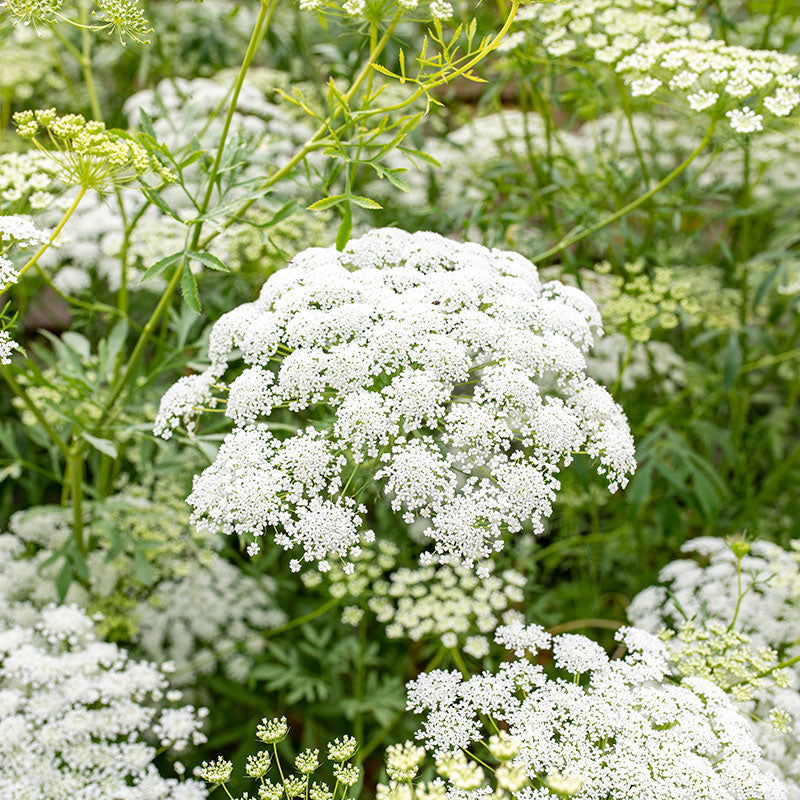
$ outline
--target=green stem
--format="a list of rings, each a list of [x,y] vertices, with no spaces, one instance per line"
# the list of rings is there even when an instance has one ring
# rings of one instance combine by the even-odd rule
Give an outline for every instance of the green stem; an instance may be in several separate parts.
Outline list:
[[[338,107],[333,113],[330,119],[320,125],[312,135],[300,148],[291,159],[262,183],[259,188],[265,190],[272,186],[284,177],[313,150],[319,146],[319,141],[329,129],[330,123],[339,113]],[[362,83],[370,73],[374,62],[389,42],[394,31],[401,19],[402,14],[398,13],[390,23],[383,35],[371,52],[368,59],[354,80],[348,92],[342,95],[347,102],[353,97]],[[240,205],[231,217],[216,231],[210,234],[202,243],[202,247],[206,247],[222,230],[228,227],[251,207],[256,199],[251,198]]]
[[[262,40],[261,33],[267,19],[271,17],[271,11],[275,4],[276,0],[261,0],[260,9],[245,55],[236,80],[213,163],[209,175],[206,191],[200,206],[199,213],[201,217],[208,209],[214,190],[227,139],[235,112],[239,96],[244,83],[247,72],[254,58],[259,44]],[[200,218],[195,224],[191,241],[191,249],[195,249],[199,241],[202,229],[203,222]]]
[[[266,639],[300,626],[326,613],[340,603],[337,598],[331,598],[324,603],[305,615],[294,619],[280,626],[268,630],[253,639],[253,643],[259,643]],[[209,663],[209,658],[191,664],[175,673],[176,677],[194,672]],[[234,644],[228,647],[216,650],[210,659],[215,659],[219,656],[236,649],[238,645]]]
[[[161,316],[171,302],[172,297],[180,282],[184,267],[182,262],[173,274],[167,287],[158,304],[143,328],[129,359],[125,370],[116,383],[109,398],[106,402],[103,412],[98,422],[98,427],[103,425],[112,418],[114,405],[126,387],[137,367],[146,345]]]
[[[25,405],[34,416],[51,440],[67,459],[70,455],[70,449],[63,439],[58,435],[39,409],[34,403],[26,391],[17,381],[7,366],[0,365],[0,372],[11,390]]]
[[[772,366],[794,358],[800,356],[800,347],[777,355],[766,357],[757,361],[746,364],[741,367],[740,372],[747,372],[769,366]]]
[[[757,677],[759,678],[764,677],[780,669],[786,668],[800,662],[800,655],[799,655],[780,663],[773,667],[758,674]]]
[[[123,373],[117,380],[97,425],[102,425],[112,417],[114,406],[137,368],[146,346],[163,313],[168,309],[174,294],[180,282],[183,272],[188,267],[185,256],[174,272],[159,302],[141,332]],[[208,209],[221,163],[225,145],[235,111],[238,98],[248,69],[254,57],[258,43],[262,40],[261,31],[267,19],[271,17],[271,10],[276,0],[272,0],[268,3],[262,0],[261,7],[248,47],[239,72],[231,99],[215,157],[209,176],[205,194],[199,210],[201,217]],[[201,218],[195,223],[190,246],[192,250],[197,247],[201,234],[203,222]]]
[[[70,483],[70,490],[73,515],[73,534],[78,551],[83,555],[87,553],[83,533],[83,518],[82,505],[83,491],[82,487],[83,479],[83,449],[77,442],[70,451],[70,455],[68,459],[68,468]]]
[[[102,121],[103,119],[91,65],[91,53],[92,41],[89,26],[88,0],[81,0],[81,36],[82,48],[80,62],[89,98],[92,114],[95,120]]]
[[[549,634],[554,635],[580,629],[595,628],[599,629],[618,630],[624,623],[613,620],[608,620],[600,618],[588,618],[584,619],[580,619],[560,624],[547,629]]]
[[[19,273],[20,278],[30,269],[35,266],[39,259],[44,253],[53,243],[72,215],[77,208],[80,202],[86,193],[88,187],[81,186],[80,191],[70,207],[67,210],[61,220],[48,239],[22,268]]]
[[[617,211],[609,215],[590,227],[563,240],[558,244],[549,249],[537,254],[531,258],[535,262],[548,258],[604,228],[642,205],[665,187],[686,170],[707,146],[712,136],[716,126],[716,120],[712,120],[706,133],[697,148],[680,164],[650,190]]]
[[[470,674],[462,657],[457,647],[452,647],[450,651],[457,666],[465,678],[466,679],[470,677]]]

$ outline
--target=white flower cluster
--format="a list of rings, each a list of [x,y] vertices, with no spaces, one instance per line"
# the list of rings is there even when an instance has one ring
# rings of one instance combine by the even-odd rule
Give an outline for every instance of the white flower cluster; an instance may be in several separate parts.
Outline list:
[[[364,481],[377,480],[405,521],[424,520],[438,556],[472,565],[502,548],[503,536],[530,524],[540,532],[559,487],[558,474],[581,451],[596,459],[613,492],[635,468],[634,447],[625,416],[606,390],[585,375],[585,354],[601,329],[596,307],[583,292],[555,281],[541,285],[534,265],[517,253],[458,243],[434,234],[381,228],[349,243],[341,254],[333,248],[309,248],[266,282],[257,301],[240,306],[217,321],[209,339],[210,366],[203,374],[180,379],[164,396],[155,425],[155,434],[168,438],[179,421],[188,422],[198,406],[208,405],[211,388],[222,380],[235,350],[248,365],[229,386],[226,413],[237,425],[224,441],[213,464],[196,478],[190,500],[198,528],[257,538],[274,529],[277,545],[301,550],[291,567],[299,570],[301,559],[329,569],[328,557],[357,555],[362,542],[375,539],[364,527],[364,509],[357,498]],[[298,412],[315,407],[325,416],[333,408],[334,418],[320,427],[300,422],[296,434],[278,439],[267,420],[276,407]]]
[[[144,597],[134,598],[127,612],[132,641],[148,658],[160,663],[171,662],[175,668],[171,684],[188,686],[195,682],[198,675],[222,671],[233,680],[246,681],[256,655],[263,650],[262,631],[284,624],[287,615],[275,605],[276,585],[270,576],[252,577],[211,550],[201,550],[190,559],[182,552],[183,564],[166,550],[161,556],[162,563],[173,559],[172,571],[177,576],[158,579]],[[43,507],[12,516],[12,534],[0,534],[0,625],[30,625],[43,606],[57,601],[56,579],[61,563],[53,554],[71,536],[67,516],[58,508]],[[132,591],[126,585],[119,559],[109,561],[107,550],[99,549],[87,554],[91,585],[87,587],[75,581],[70,586],[65,600],[85,608],[95,608],[116,593],[128,597]],[[42,545],[31,555],[31,543]]]
[[[10,333],[6,330],[0,330],[0,365],[11,365],[13,353],[20,347],[11,337]]]
[[[0,794],[10,798],[47,798],[51,800],[74,800],[78,797],[129,800],[200,800],[206,796],[205,788],[197,782],[162,777],[153,763],[157,746],[182,749],[205,742],[199,723],[207,711],[189,706],[158,708],[158,703],[179,701],[181,694],[168,691],[166,675],[154,664],[131,660],[121,648],[94,638],[91,620],[77,606],[50,606],[43,609],[31,627],[11,626],[0,633]]]
[[[660,572],[661,585],[650,587],[635,597],[628,609],[629,618],[637,625],[654,632],[666,627],[663,635],[669,639],[671,659],[679,671],[706,675],[737,697],[753,720],[754,734],[772,771],[786,780],[790,800],[800,800],[800,669],[797,665],[781,671],[766,684],[758,678],[778,656],[783,660],[800,654],[800,546],[789,552],[771,542],[754,541],[741,561],[741,603],[736,553],[723,539],[704,537],[687,542],[682,549],[707,563],[703,565],[692,559],[677,560]],[[728,629],[735,614],[735,630]]]
[[[697,18],[693,0],[577,0],[569,3],[532,4],[520,10],[517,17],[519,21],[531,21],[544,35],[543,46],[550,55],[557,57],[564,56],[581,47],[588,47],[597,62],[614,64],[643,42],[664,41],[689,37],[698,40],[708,39],[711,34],[710,26]],[[516,32],[507,44],[507,49],[525,42],[525,32]]]
[[[382,9],[385,4],[376,4],[371,0],[341,0],[341,2],[331,2],[331,0],[299,0],[299,5],[302,10],[309,11],[325,12],[340,9],[348,16],[357,18],[366,16],[368,12],[372,10],[371,7],[376,5]],[[453,5],[447,0],[428,0],[429,16],[435,19],[448,19],[453,16]],[[419,0],[397,0],[397,6],[402,10],[411,12],[417,10],[419,6]]]
[[[517,659],[503,663],[495,673],[485,672],[465,680],[458,672],[432,671],[408,684],[408,710],[426,713],[418,737],[441,757],[466,752],[488,737],[483,730],[482,717],[502,726],[519,750],[510,763],[536,786],[524,786],[510,794],[523,800],[537,800],[568,795],[579,800],[625,796],[631,800],[717,800],[724,798],[783,800],[788,796],[782,782],[767,771],[745,715],[741,715],[721,689],[703,678],[687,678],[677,684],[669,680],[665,646],[656,637],[636,628],[621,628],[616,637],[628,649],[625,658],[611,661],[600,646],[583,636],[567,634],[550,638],[542,628],[519,623],[499,628],[495,639],[517,653]],[[555,668],[578,678],[548,677],[542,666],[527,657],[552,648]],[[479,797],[484,776],[477,764],[466,762],[475,780],[469,797]]]
[[[499,575],[492,574],[481,580],[473,572],[458,566],[424,566],[414,569],[402,568],[392,573],[387,581],[379,581],[373,584],[373,595],[367,602],[380,623],[385,623],[388,638],[408,638],[415,642],[428,637],[439,637],[443,646],[450,648],[461,646],[466,653],[476,658],[481,658],[489,653],[489,641],[487,635],[496,629],[501,620],[509,620],[509,607],[523,601],[524,576],[514,570],[505,570]],[[491,571],[492,564],[487,564],[484,569]]]
[[[172,682],[177,685],[193,683],[198,674],[212,674],[220,669],[231,679],[242,683],[246,682],[256,654],[263,650],[264,644],[260,634],[285,622],[286,614],[275,606],[276,585],[270,576],[252,577],[214,553],[208,566],[193,567],[185,578],[161,581],[155,588],[149,601],[139,603],[135,611],[138,627],[136,641],[150,657],[158,661],[170,661],[177,670]]]
[[[42,244],[48,240],[49,235],[38,229],[29,217],[18,215],[0,215],[0,244],[4,249],[11,244],[15,244],[20,247],[27,247]]]
[[[664,85],[671,91],[683,93],[690,108],[698,112],[713,111],[727,116],[731,127],[736,133],[751,133],[763,130],[764,111],[776,117],[787,117],[800,103],[800,60],[794,55],[729,45],[717,40],[700,41],[689,39],[681,39],[670,42],[651,41],[643,44],[617,62],[616,70],[630,87],[633,96],[650,95]],[[749,103],[730,108],[740,100]]]
[[[723,539],[715,537],[702,537],[687,541],[681,548],[683,552],[694,557],[677,560],[664,567],[659,574],[659,585],[648,587],[634,598],[628,608],[629,619],[637,626],[653,632],[665,627],[676,629],[686,618],[701,621],[714,620],[729,624],[734,614],[739,596],[737,573],[737,558],[730,545]],[[767,645],[782,654],[794,655],[800,652],[800,541],[794,540],[791,550],[786,550],[772,542],[757,540],[750,544],[749,551],[741,560],[742,597],[736,620],[736,629],[750,636],[756,644]]]
[[[681,96],[693,111],[727,116],[731,128],[738,133],[750,133],[763,130],[764,110],[777,117],[787,117],[800,103],[800,61],[796,56],[768,50],[755,50],[710,39],[710,27],[695,17],[694,3],[689,0],[668,0],[656,3],[645,3],[640,0],[580,0],[569,4],[538,4],[524,9],[520,17],[534,20],[542,26],[542,45],[550,55],[561,57],[580,47],[588,48],[594,60],[611,65],[622,76],[634,97],[650,95],[663,87]],[[525,41],[524,33],[516,41]]]
[[[20,153],[8,153],[0,155],[0,202],[11,207],[27,203],[33,211],[46,208],[53,202],[55,195],[53,189],[52,163],[46,154],[31,151]]]

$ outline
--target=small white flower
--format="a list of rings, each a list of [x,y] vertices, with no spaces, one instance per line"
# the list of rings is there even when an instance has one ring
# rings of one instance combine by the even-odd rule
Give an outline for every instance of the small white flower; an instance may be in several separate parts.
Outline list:
[[[751,133],[763,130],[763,116],[756,113],[746,106],[741,109],[736,109],[726,112],[726,116],[729,118],[731,128],[738,133]]]

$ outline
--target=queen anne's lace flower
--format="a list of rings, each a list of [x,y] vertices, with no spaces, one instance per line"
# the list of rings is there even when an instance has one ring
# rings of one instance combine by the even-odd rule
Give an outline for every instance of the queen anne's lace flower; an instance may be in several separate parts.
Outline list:
[[[638,0],[580,0],[570,3],[534,4],[520,12],[520,19],[529,19],[539,25],[534,35],[551,56],[561,57],[581,47],[588,49],[595,61],[611,65],[629,87],[634,97],[648,96],[660,91],[667,91],[684,98],[691,110],[727,117],[732,129],[738,133],[751,133],[763,130],[764,110],[775,117],[789,116],[800,103],[800,61],[796,56],[769,50],[756,50],[711,39],[709,25],[697,19],[691,0],[659,0],[655,3]],[[526,39],[522,37],[515,41],[519,47]]]
[[[511,796],[525,800],[561,797],[565,792],[578,800],[622,796],[644,800],[717,800],[722,797],[780,800],[787,797],[783,784],[768,772],[747,722],[720,688],[702,678],[685,678],[679,685],[669,681],[665,645],[640,629],[622,629],[616,637],[629,649],[626,658],[612,662],[591,642],[575,635],[557,636],[552,641],[557,667],[583,670],[583,682],[547,676],[542,666],[520,656],[519,644],[533,656],[551,642],[539,629],[524,637],[522,627],[512,639],[519,658],[503,663],[495,673],[485,672],[465,680],[456,672],[431,671],[408,684],[408,709],[426,714],[417,736],[438,755],[438,764],[455,790],[480,791],[486,785],[483,770],[467,756],[485,737],[482,718],[502,726],[519,751],[510,763],[520,774],[503,776]]]
[[[495,629],[511,605],[522,601],[525,578],[514,570],[507,570],[499,575],[490,574],[482,580],[461,566],[424,566],[414,569],[399,569],[392,573],[387,581],[376,581],[372,587],[373,595],[368,601],[369,608],[375,613],[378,620],[386,625],[386,633],[391,638],[407,637],[416,642],[430,636],[439,638],[445,647],[461,646],[467,653],[479,658],[488,653],[489,643],[486,635]],[[485,567],[490,573],[491,563]]]
[[[370,10],[370,7],[376,5],[370,0],[343,0],[335,2],[328,0],[299,0],[299,5],[302,10],[311,11],[332,11],[341,9],[348,17],[365,17]],[[428,16],[437,19],[447,19],[453,16],[453,8],[449,0],[429,0],[428,7]],[[398,0],[397,5],[403,10],[411,12],[417,10],[420,4],[418,0]],[[378,6],[383,10],[383,5]]]
[[[206,712],[189,707],[157,709],[165,695],[168,680],[155,664],[131,660],[121,648],[94,638],[92,621],[76,606],[49,606],[38,613],[32,627],[11,626],[0,632],[0,680],[2,684],[0,708],[0,792],[3,796],[73,800],[77,797],[122,797],[137,800],[168,797],[178,800],[199,800],[207,795],[203,786],[195,781],[180,782],[162,777],[153,764],[157,746],[183,748],[205,742],[199,720]]]
[[[0,364],[5,365],[11,364],[13,354],[17,350],[19,346],[11,337],[10,333],[6,330],[0,330]]]
[[[760,678],[777,663],[800,654],[800,549],[794,541],[794,549],[788,551],[771,542],[756,541],[749,545],[734,544],[746,550],[741,559],[741,603],[736,552],[723,539],[704,537],[687,542],[682,549],[707,563],[703,565],[692,559],[677,560],[661,570],[660,585],[649,587],[634,598],[628,610],[630,620],[654,633],[667,626],[662,635],[669,639],[670,657],[678,672],[706,677],[730,692],[753,718],[756,741],[761,745],[769,766],[776,774],[787,779],[787,790],[791,800],[800,800],[800,669],[797,665]],[[735,614],[735,629],[729,629]]]
[[[37,228],[29,217],[18,215],[2,215],[0,219],[0,243],[3,249],[13,243],[20,247],[28,247],[41,244],[48,240],[49,236]]]
[[[731,547],[723,538],[703,537],[690,540],[682,546],[683,552],[696,557],[673,561],[661,570],[658,585],[647,588],[634,598],[628,608],[628,616],[635,625],[654,632],[665,626],[676,630],[686,618],[701,622],[716,620],[727,625],[732,619],[738,598],[737,559]],[[800,542],[794,541],[792,549],[786,550],[772,542],[757,540],[750,544],[749,551],[741,560],[742,584],[742,598],[736,619],[736,629],[750,636],[756,644],[769,646],[783,654],[793,655],[799,652],[797,641],[800,628]]]
[[[503,535],[531,524],[539,532],[559,486],[557,474],[581,450],[596,459],[613,492],[635,467],[633,443],[624,414],[604,388],[585,376],[585,355],[601,328],[596,307],[583,292],[555,281],[541,285],[534,265],[516,253],[457,243],[434,234],[383,229],[351,242],[341,254],[332,248],[307,249],[265,283],[259,299],[231,311],[216,323],[209,339],[210,368],[197,380],[196,407],[207,403],[206,386],[220,382],[235,349],[249,366],[230,386],[227,403],[236,427],[226,438],[213,464],[196,478],[190,500],[199,528],[257,537],[274,530],[276,543],[285,549],[299,548],[302,559],[329,567],[328,556],[344,557],[373,535],[365,529],[357,472],[376,478],[405,520],[422,518],[443,562],[452,557],[470,566],[501,548]],[[280,439],[266,421],[276,407],[297,411],[333,408],[332,426],[305,428]],[[154,429],[167,438],[193,401],[182,384],[179,408],[170,393],[163,402]]]

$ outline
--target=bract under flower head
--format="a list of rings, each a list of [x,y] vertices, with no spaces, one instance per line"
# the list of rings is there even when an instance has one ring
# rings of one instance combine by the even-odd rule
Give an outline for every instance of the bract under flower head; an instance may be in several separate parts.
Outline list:
[[[529,526],[540,532],[559,487],[558,473],[580,451],[596,459],[613,492],[635,468],[633,441],[623,412],[605,389],[586,376],[584,355],[601,329],[597,308],[584,292],[556,281],[541,284],[535,266],[519,254],[446,239],[436,234],[380,229],[353,241],[341,253],[332,248],[309,248],[266,282],[258,300],[229,312],[214,325],[209,342],[210,367],[200,376],[181,379],[163,398],[154,431],[167,439],[180,420],[189,425],[196,407],[208,405],[236,350],[248,366],[229,385],[226,413],[235,423],[212,465],[196,478],[190,500],[198,527],[257,538],[271,530],[278,545],[328,569],[330,556],[345,557],[373,534],[366,530],[359,489],[375,479],[404,521],[423,520],[441,562],[453,559],[470,566],[502,548],[504,535]],[[318,425],[298,422],[294,435],[277,434],[267,420],[277,408],[319,416]]]

